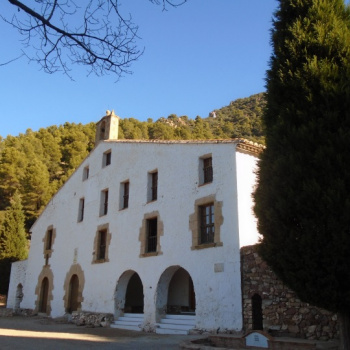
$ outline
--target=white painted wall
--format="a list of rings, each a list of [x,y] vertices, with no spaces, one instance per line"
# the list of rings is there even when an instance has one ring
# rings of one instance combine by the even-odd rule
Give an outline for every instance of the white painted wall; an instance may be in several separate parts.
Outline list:
[[[24,287],[26,280],[26,273],[28,260],[25,260],[21,261],[13,262],[11,266],[11,273],[9,287],[9,291],[7,299],[7,307],[10,308],[15,308],[16,306],[16,294],[18,285],[20,284]],[[21,303],[20,307],[23,307],[22,303]]]
[[[237,152],[236,156],[237,160],[237,179],[238,199],[239,207],[238,205],[239,221],[240,243],[240,247],[251,245],[258,243],[260,235],[257,228],[257,219],[253,211],[254,202],[253,201],[252,194],[256,185],[256,180],[257,158],[249,154]]]
[[[251,157],[235,152],[236,143],[196,142],[181,143],[177,142],[160,143],[154,142],[113,142],[103,141],[95,148],[57,194],[53,197],[32,229],[32,242],[28,261],[26,282],[24,286],[24,299],[20,307],[33,308],[38,297],[35,293],[39,275],[45,262],[43,251],[43,239],[49,225],[53,225],[56,232],[52,256],[49,263],[54,275],[52,308],[51,317],[64,315],[64,283],[67,273],[73,264],[78,263],[83,268],[85,279],[82,307],[83,311],[114,312],[114,295],[118,279],[126,270],[133,270],[139,274],[143,285],[145,324],[154,325],[156,321],[155,301],[158,282],[166,269],[172,266],[181,266],[191,275],[196,295],[196,328],[211,330],[221,329],[240,330],[242,326],[242,313],[240,272],[239,229],[247,236],[243,214],[244,206],[237,207],[237,196],[240,200],[248,184],[242,179],[247,178],[253,163],[245,159]],[[222,214],[224,219],[221,229],[221,239],[223,246],[191,251],[192,235],[189,225],[189,217],[194,211],[195,200],[213,194],[217,201],[223,201]],[[144,215],[157,210],[164,225],[164,235],[160,237],[162,255],[140,258],[140,229]],[[109,249],[109,263],[93,264],[93,245],[98,225],[108,223],[112,237]],[[214,177],[213,183],[199,186],[198,162],[200,156],[212,153]],[[158,199],[147,204],[147,172],[158,169]],[[120,182],[130,180],[130,191],[129,208],[120,211]],[[109,188],[109,202],[108,215],[99,216],[101,190]],[[83,222],[78,222],[79,199],[85,197],[85,213]],[[112,154],[111,166],[102,167],[103,153],[111,148]],[[90,169],[89,179],[83,181],[83,169],[88,165]],[[242,172],[236,175],[236,156],[238,167]],[[243,172],[243,166],[251,167]],[[238,224],[238,211],[241,219]]]

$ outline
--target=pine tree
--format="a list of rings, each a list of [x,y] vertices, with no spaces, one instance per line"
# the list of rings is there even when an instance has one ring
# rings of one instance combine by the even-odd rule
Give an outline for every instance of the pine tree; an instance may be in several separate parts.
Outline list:
[[[349,257],[350,237],[350,154],[349,150],[350,130],[350,10],[343,0],[279,0],[279,7],[275,15],[272,33],[273,52],[267,77],[267,104],[263,119],[266,130],[266,149],[261,156],[258,187],[255,193],[255,211],[258,218],[259,230],[263,237],[260,247],[260,254],[287,285],[294,289],[302,300],[338,313],[341,325],[343,343],[342,349],[350,349],[350,261]]]
[[[11,263],[15,261],[27,259],[28,253],[28,244],[24,227],[25,216],[22,209],[21,198],[17,191],[16,191],[11,202],[11,206],[6,209],[3,222],[0,228],[0,275],[1,283],[0,292],[6,294],[8,290],[9,279],[11,268]]]

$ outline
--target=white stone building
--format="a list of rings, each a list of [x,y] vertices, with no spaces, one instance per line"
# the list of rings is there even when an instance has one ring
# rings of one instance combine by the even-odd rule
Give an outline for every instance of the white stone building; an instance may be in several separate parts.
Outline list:
[[[149,141],[117,140],[119,118],[109,112],[97,125],[96,147],[51,200],[32,228],[31,246],[28,261],[13,263],[7,307],[29,308],[56,317],[75,311],[110,313],[119,321],[136,315],[139,329],[162,332],[167,332],[164,322],[188,324],[186,328],[226,331],[240,331],[242,327],[242,305],[240,259],[240,246],[257,243],[258,239],[256,220],[252,211],[252,193],[255,182],[256,160],[261,147],[244,140],[182,141]],[[170,314],[176,314],[182,321],[163,320]],[[168,328],[179,329],[183,326],[173,325]]]

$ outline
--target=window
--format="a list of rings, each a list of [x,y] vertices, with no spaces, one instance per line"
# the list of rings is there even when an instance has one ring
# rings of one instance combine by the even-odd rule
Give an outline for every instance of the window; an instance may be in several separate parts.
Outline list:
[[[123,195],[122,202],[122,209],[128,208],[129,204],[129,181],[122,183],[123,192],[122,190]]]
[[[79,202],[78,220],[78,222],[82,222],[84,218],[84,213],[85,199],[83,198],[81,198]]]
[[[49,259],[51,258],[53,251],[53,246],[56,234],[56,230],[53,227],[53,225],[50,225],[47,229],[42,241],[43,241],[44,245],[43,246],[43,253],[45,261],[45,265],[48,265],[49,263]]]
[[[100,212],[100,216],[107,215],[108,211],[108,199],[109,193],[108,189],[101,191],[101,199]]]
[[[103,165],[104,167],[110,165],[111,163],[111,150],[107,150],[109,151],[104,152],[103,157]]]
[[[46,243],[46,250],[51,250],[52,248],[53,232],[52,228],[51,230],[50,228],[47,232]]]
[[[98,247],[97,256],[97,260],[104,260],[106,256],[106,245],[107,235],[107,231],[105,228],[104,230],[100,230],[98,233]]]
[[[157,218],[147,219],[147,239],[146,252],[148,253],[157,251]]]
[[[85,166],[87,167],[84,167],[83,172],[83,180],[87,180],[89,177],[89,166]]]
[[[152,201],[157,200],[158,184],[158,172],[156,171],[152,172],[151,171],[148,175],[148,201]]]
[[[109,226],[108,224],[104,224],[98,226],[95,237],[94,242],[93,260],[92,261],[93,264],[98,263],[104,263],[109,261],[108,256],[109,246],[111,239],[111,234],[109,231]]]
[[[139,234],[140,248],[140,258],[157,256],[163,254],[161,250],[161,238],[164,234],[164,226],[158,211],[151,211],[153,212],[146,213],[143,218],[142,223]]]
[[[220,239],[221,226],[222,226],[224,219],[222,213],[223,202],[216,200],[215,195],[210,195],[205,197],[199,198],[194,202],[194,210],[189,217],[189,227],[192,233],[192,243],[191,250],[200,249],[204,249],[214,247],[221,247],[223,244]]]
[[[215,204],[212,203],[205,205],[199,207],[200,223],[200,244],[213,243],[214,241],[215,228],[214,223],[214,205]]]
[[[208,157],[203,159],[203,184],[208,183],[213,181],[213,172],[212,161],[212,157]]]

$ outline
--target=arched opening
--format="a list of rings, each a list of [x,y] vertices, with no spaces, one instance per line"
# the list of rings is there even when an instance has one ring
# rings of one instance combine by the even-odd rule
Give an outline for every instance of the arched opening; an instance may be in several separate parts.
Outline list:
[[[23,287],[21,283],[19,284],[18,285],[16,291],[15,305],[15,309],[19,309],[20,307],[20,305],[23,299]]]
[[[262,299],[260,295],[255,293],[252,297],[252,324],[253,330],[263,330],[263,320],[262,303]]]
[[[69,285],[69,291],[68,302],[67,311],[68,313],[72,313],[73,311],[77,311],[80,306],[79,299],[79,280],[78,276],[75,274],[71,277]]]
[[[124,313],[143,313],[144,304],[144,300],[143,285],[141,280],[139,276],[136,272],[132,270],[128,270],[123,273],[120,277],[117,283],[115,294],[115,318],[117,318],[124,315]]]
[[[80,311],[82,307],[82,304],[84,300],[83,293],[84,289],[85,281],[84,273],[80,265],[75,263],[70,268],[66,275],[64,282],[64,289],[65,293],[63,298],[65,311],[68,313],[72,313],[74,311]]]
[[[49,288],[49,281],[47,277],[46,277],[42,280],[40,292],[39,307],[39,312],[43,313],[47,313],[48,296]]]
[[[125,300],[124,312],[133,313],[143,313],[144,304],[143,287],[141,280],[138,274],[134,273],[131,277],[128,284],[126,291]]]
[[[171,314],[190,313],[195,314],[195,296],[193,282],[191,277],[187,271],[180,267],[173,275],[170,281],[168,290],[167,307],[167,313]]]
[[[196,303],[195,290],[191,276],[186,270],[179,266],[172,266],[165,270],[161,276],[157,285],[156,302],[156,318],[158,323],[166,314],[184,314],[195,315]]]

